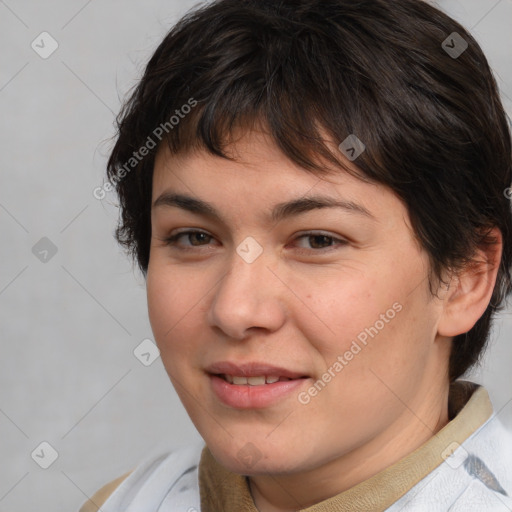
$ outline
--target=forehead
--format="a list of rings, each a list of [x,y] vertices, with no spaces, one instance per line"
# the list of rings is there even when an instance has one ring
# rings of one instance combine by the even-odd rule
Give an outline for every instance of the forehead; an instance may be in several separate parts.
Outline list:
[[[188,200],[188,209],[215,218],[216,212],[245,209],[273,221],[305,211],[314,209],[312,202],[324,203],[318,207],[338,204],[346,213],[359,214],[368,218],[379,219],[386,215],[403,218],[406,213],[403,204],[390,189],[379,184],[361,180],[344,170],[325,167],[327,174],[320,176],[301,167],[286,156],[269,136],[261,132],[247,132],[226,148],[226,153],[232,160],[216,156],[203,149],[196,149],[174,154],[164,144],[159,150],[155,159],[152,201],[153,206],[183,206]],[[347,160],[346,165],[357,172],[357,168]]]
[[[211,179],[229,180],[231,182],[249,180],[257,173],[259,183],[263,186],[265,180],[272,180],[275,185],[282,183],[291,185],[298,184],[323,187],[324,191],[333,186],[362,181],[352,176],[351,173],[362,175],[361,171],[341,155],[340,160],[350,173],[340,167],[333,167],[332,163],[321,163],[321,172],[307,170],[291,160],[286,156],[267,132],[259,130],[240,130],[231,136],[232,142],[227,143],[224,151],[229,158],[219,157],[202,148],[194,148],[174,154],[164,143],[160,146],[155,159],[153,184],[157,187],[174,180],[183,181],[186,175],[189,180],[204,181]],[[226,181],[218,181],[217,186],[225,185]]]

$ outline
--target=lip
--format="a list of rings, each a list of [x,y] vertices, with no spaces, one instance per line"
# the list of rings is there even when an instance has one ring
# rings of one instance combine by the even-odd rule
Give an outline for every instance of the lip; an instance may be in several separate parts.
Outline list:
[[[285,368],[258,362],[241,363],[237,364],[229,361],[221,361],[213,364],[207,367],[206,371],[211,374],[224,374],[247,377],[266,376],[273,376],[284,377],[292,379],[297,379],[308,376],[304,373],[289,370]]]
[[[212,364],[206,368],[209,377],[212,390],[219,400],[226,405],[238,409],[258,409],[268,407],[283,400],[294,392],[298,393],[299,388],[304,386],[309,377],[302,373],[263,363],[255,362],[239,364],[225,361]],[[245,377],[270,376],[285,377],[292,380],[275,382],[275,383],[251,386],[252,385],[236,385],[228,383],[221,375],[225,374]]]

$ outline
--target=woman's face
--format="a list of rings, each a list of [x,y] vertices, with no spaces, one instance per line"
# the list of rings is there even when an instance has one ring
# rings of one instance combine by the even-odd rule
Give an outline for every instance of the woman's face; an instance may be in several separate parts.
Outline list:
[[[249,132],[232,147],[236,162],[198,151],[171,158],[167,147],[158,153],[154,168],[151,247],[147,281],[149,317],[165,368],[190,417],[215,457],[226,467],[241,474],[287,474],[310,470],[390,442],[398,431],[410,430],[429,438],[432,434],[429,412],[422,408],[430,395],[445,385],[449,344],[435,335],[442,305],[428,293],[428,257],[415,241],[406,208],[388,188],[363,182],[341,171],[321,179],[291,163],[263,134]]]

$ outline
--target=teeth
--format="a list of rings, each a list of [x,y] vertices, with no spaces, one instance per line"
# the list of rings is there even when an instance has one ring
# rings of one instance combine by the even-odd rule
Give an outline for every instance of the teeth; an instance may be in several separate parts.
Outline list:
[[[258,385],[264,385],[265,383],[265,377],[263,376],[259,377],[249,377],[247,380],[248,384],[253,386]]]
[[[227,382],[236,385],[244,385],[257,386],[267,384],[271,384],[280,381],[286,381],[291,379],[283,377],[271,376],[258,376],[252,377],[234,376],[226,374],[224,376]]]

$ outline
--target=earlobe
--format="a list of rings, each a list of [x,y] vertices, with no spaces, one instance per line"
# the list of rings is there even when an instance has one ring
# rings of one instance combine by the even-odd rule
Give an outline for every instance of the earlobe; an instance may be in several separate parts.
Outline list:
[[[452,279],[445,294],[443,311],[438,326],[438,334],[442,336],[451,337],[468,332],[485,312],[491,300],[500,264],[503,244],[501,232],[498,228],[493,228],[487,235],[486,240],[493,242],[483,244],[476,254],[471,264],[457,272]]]

